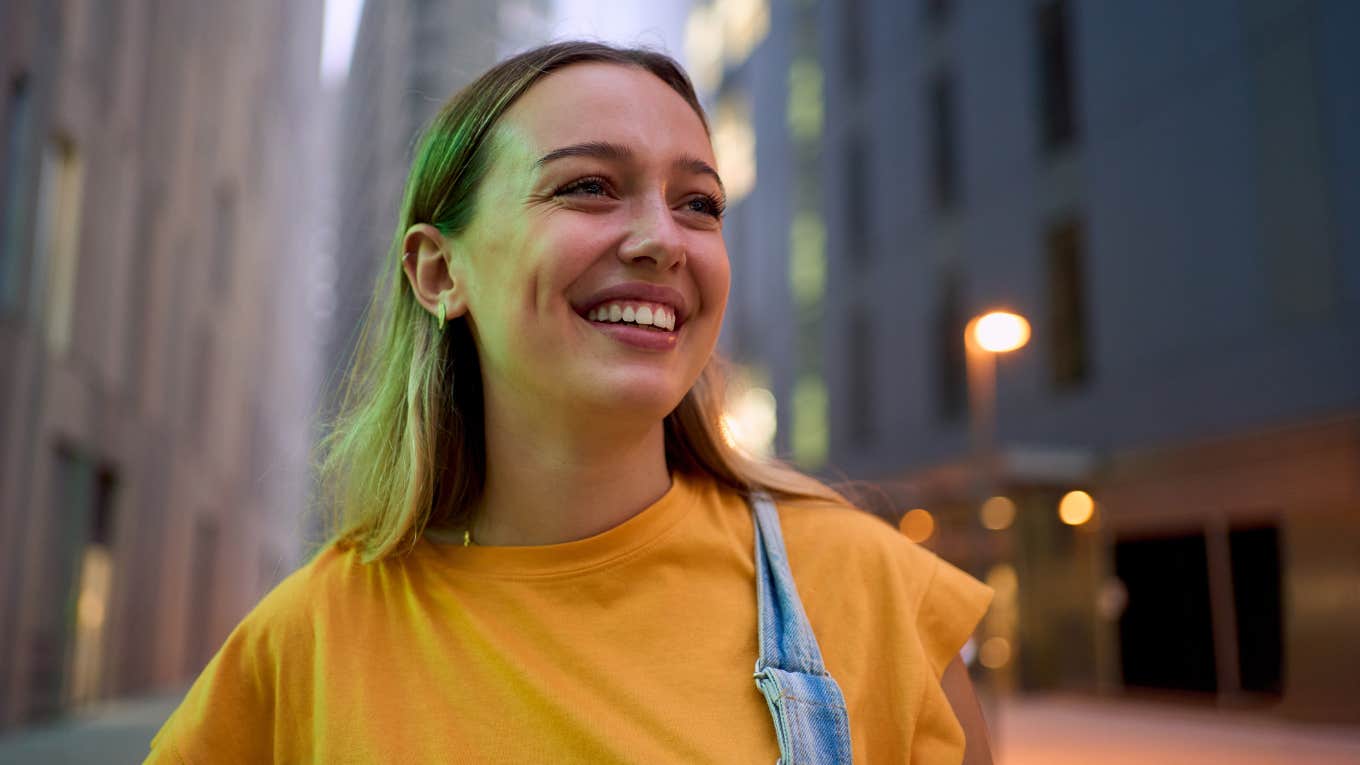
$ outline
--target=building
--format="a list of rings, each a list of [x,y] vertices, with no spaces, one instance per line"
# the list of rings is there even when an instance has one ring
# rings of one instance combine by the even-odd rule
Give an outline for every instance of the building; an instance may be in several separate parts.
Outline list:
[[[982,659],[1003,686],[1171,693],[1310,719],[1360,721],[1346,637],[1360,630],[1360,322],[1351,310],[1360,299],[1360,106],[1348,77],[1360,60],[1342,31],[1360,24],[1355,5],[1339,0],[1253,0],[1237,3],[925,0],[909,2],[787,0],[728,4],[769,20],[760,41],[734,56],[725,37],[708,79],[720,126],[723,113],[746,115],[757,182],[728,218],[735,286],[726,347],[778,401],[775,450],[831,477],[847,476],[876,483],[873,508],[893,521],[919,507],[911,532],[996,586],[999,600],[981,634]],[[985,463],[974,454],[963,331],[970,318],[994,306],[1028,315],[1035,331],[1030,345],[998,361],[994,451]],[[731,28],[735,11],[697,2],[690,44]],[[1059,499],[1080,488],[1095,498],[1093,510],[1058,519]],[[996,466],[990,491],[979,492],[978,464]],[[980,516],[979,505],[992,494],[1005,497]]]
[[[0,4],[0,432],[0,729],[49,719],[94,700],[183,686],[201,669],[234,624],[294,563],[301,549],[297,513],[306,503],[317,325],[299,294],[316,265],[310,237],[318,216],[312,170],[318,158],[316,104],[322,1],[232,3],[125,0],[86,4],[22,0]]]

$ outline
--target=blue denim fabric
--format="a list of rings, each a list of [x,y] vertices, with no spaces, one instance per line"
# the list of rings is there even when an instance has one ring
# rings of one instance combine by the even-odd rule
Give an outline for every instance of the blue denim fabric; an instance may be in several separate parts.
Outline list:
[[[823,666],[820,650],[797,593],[788,564],[776,507],[767,494],[757,493],[751,496],[755,526],[755,548],[760,654],[755,665],[755,681],[771,711],[781,753],[778,765],[838,765],[852,762],[848,714],[841,690]]]

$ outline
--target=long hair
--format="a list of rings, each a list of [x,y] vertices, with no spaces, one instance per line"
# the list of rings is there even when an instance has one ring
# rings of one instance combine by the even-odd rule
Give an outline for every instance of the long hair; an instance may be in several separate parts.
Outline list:
[[[655,75],[686,100],[708,129],[707,121],[691,82],[676,62],[660,53],[588,42],[561,42],[526,51],[496,65],[446,102],[421,134],[411,166],[388,259],[362,323],[353,362],[339,390],[338,414],[319,444],[319,480],[327,539],[358,551],[368,563],[410,549],[427,527],[464,527],[483,488],[486,461],[480,364],[465,318],[450,320],[442,334],[413,294],[400,263],[404,232],[417,223],[433,224],[446,238],[462,232],[473,219],[477,188],[488,167],[494,128],[505,111],[535,82],[554,71],[576,63],[599,62],[638,67]],[[743,495],[759,488],[783,498],[799,497],[844,502],[831,488],[776,462],[751,458],[725,442],[720,423],[724,376],[713,359],[664,423],[666,460],[671,471],[706,475]]]

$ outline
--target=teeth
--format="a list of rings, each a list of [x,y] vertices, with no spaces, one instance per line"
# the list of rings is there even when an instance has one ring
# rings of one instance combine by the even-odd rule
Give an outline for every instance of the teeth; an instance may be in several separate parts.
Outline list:
[[[618,303],[611,304],[590,309],[587,314],[587,319],[593,321],[617,323],[624,322],[671,331],[675,330],[676,318],[674,311],[668,307],[660,305],[627,305]]]

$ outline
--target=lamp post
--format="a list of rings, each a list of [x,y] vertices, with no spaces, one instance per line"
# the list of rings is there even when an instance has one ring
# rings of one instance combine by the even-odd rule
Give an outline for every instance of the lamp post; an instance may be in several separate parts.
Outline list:
[[[965,334],[967,374],[970,408],[970,427],[973,445],[975,466],[975,491],[978,502],[993,495],[997,482],[996,423],[996,408],[997,386],[996,380],[997,356],[1023,347],[1030,338],[1030,324],[1024,317],[1015,313],[997,310],[976,316],[966,325]]]
[[[966,369],[970,408],[970,427],[973,450],[973,509],[981,508],[981,524],[992,531],[1009,528],[1015,517],[1015,505],[1010,499],[998,497],[998,457],[996,441],[997,355],[1024,347],[1030,336],[1030,325],[1024,317],[1007,311],[991,311],[972,318],[965,327]],[[994,633],[981,645],[979,661],[993,672],[985,683],[989,691],[1006,694],[1014,688],[1014,672],[1011,666],[1015,639],[1016,587],[1013,567],[996,565],[988,576],[989,583],[996,588],[998,597],[993,606],[996,620],[987,630]],[[1010,571],[1009,577],[999,576],[1002,571]]]

